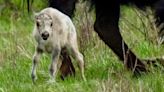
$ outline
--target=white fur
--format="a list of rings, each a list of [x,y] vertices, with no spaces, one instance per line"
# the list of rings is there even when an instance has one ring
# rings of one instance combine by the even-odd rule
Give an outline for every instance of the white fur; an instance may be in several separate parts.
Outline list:
[[[50,71],[51,79],[54,79],[55,76],[57,71],[57,65],[61,50],[61,49],[66,47],[68,51],[78,62],[80,67],[82,77],[85,81],[84,70],[84,64],[83,55],[79,52],[77,42],[77,37],[75,28],[71,20],[68,16],[53,8],[45,8],[40,12],[35,15],[35,25],[33,33],[33,35],[37,43],[37,45],[33,59],[32,76],[33,82],[36,78],[36,66],[39,61],[40,56],[42,52],[47,52],[52,54],[52,63],[50,67]],[[47,40],[43,40],[42,36],[41,36],[43,32],[47,32],[49,35],[48,39]],[[37,22],[40,25],[38,26],[37,27]],[[49,25],[53,24],[52,25],[52,26]]]

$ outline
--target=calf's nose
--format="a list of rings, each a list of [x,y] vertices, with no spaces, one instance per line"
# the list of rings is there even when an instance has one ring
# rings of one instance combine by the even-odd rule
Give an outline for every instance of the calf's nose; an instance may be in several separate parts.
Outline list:
[[[44,32],[40,35],[42,36],[43,40],[47,40],[48,36],[49,38],[49,33],[48,32]]]

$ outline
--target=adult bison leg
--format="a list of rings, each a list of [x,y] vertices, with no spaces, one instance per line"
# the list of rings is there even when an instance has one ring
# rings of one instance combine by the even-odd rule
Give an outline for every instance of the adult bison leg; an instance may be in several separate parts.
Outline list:
[[[52,7],[57,9],[63,13],[69,16],[70,17],[72,17],[73,14],[75,9],[75,5],[77,1],[78,0],[49,0],[49,7]]]
[[[141,60],[136,57],[134,53],[130,50],[129,49],[125,42],[123,40],[120,33],[118,25],[119,17],[120,8],[118,3],[114,2],[113,1],[112,5],[104,6],[107,4],[102,5],[102,2],[100,6],[99,3],[94,4],[96,5],[96,21],[94,25],[94,28],[96,32],[97,32],[99,36],[113,51],[121,60],[122,61],[124,61],[124,63],[128,69],[132,70],[135,74],[140,74],[142,70],[143,71],[146,71],[145,65],[141,62]],[[105,8],[108,7],[108,9]]]
[[[67,49],[65,48],[63,48],[61,54],[62,59],[61,57],[62,61],[62,64],[60,68],[61,76],[60,76],[63,81],[64,79],[64,78],[70,75],[71,76],[75,76],[75,69],[71,61],[71,59],[68,54],[67,51]]]

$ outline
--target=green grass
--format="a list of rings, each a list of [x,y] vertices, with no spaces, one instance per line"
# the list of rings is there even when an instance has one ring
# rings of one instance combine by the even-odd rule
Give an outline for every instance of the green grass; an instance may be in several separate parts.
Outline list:
[[[85,61],[86,65],[85,69],[85,73],[87,80],[85,83],[80,77],[80,73],[78,69],[76,63],[75,65],[77,73],[75,78],[69,76],[64,82],[59,78],[59,74],[56,79],[57,83],[51,84],[47,84],[49,77],[49,70],[48,70],[50,62],[50,58],[48,55],[44,54],[38,67],[37,71],[38,79],[35,85],[32,83],[30,75],[32,62],[31,60],[34,52],[35,41],[32,37],[33,22],[28,15],[22,14],[21,8],[18,12],[18,16],[16,19],[13,10],[9,9],[2,12],[4,12],[0,17],[0,78],[0,92],[164,92],[164,77],[163,68],[152,68],[150,73],[141,76],[137,78],[132,76],[124,67],[122,63],[118,59],[112,51],[100,40],[98,36],[94,33],[93,28],[90,28],[92,34],[90,38],[87,38],[88,42],[84,42],[87,40],[80,35],[85,28],[85,24],[86,18],[81,19],[79,10],[78,9],[76,13],[78,16],[74,18],[74,22],[78,30],[78,34],[80,49],[84,56]],[[131,49],[135,52],[138,57],[143,58],[155,57],[162,56],[164,51],[164,46],[159,46],[153,43],[149,39],[145,39],[145,35],[143,35],[140,31],[134,30],[136,29],[126,22],[125,18],[127,18],[130,22],[135,24],[142,31],[141,23],[137,17],[138,22],[133,19],[136,18],[136,14],[130,9],[125,8],[122,17],[123,18],[120,23],[121,31],[123,37],[128,44]],[[36,10],[42,9],[39,7],[44,7],[44,5],[34,5],[35,8],[38,7]],[[90,15],[89,19],[90,23],[89,28],[93,23],[93,19]],[[16,3],[19,0],[15,0]]]

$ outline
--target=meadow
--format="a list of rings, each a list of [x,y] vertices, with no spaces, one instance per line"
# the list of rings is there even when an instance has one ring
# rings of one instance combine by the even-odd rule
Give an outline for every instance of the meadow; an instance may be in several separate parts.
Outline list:
[[[32,58],[34,51],[35,46],[35,42],[32,36],[33,26],[33,12],[27,13],[27,9],[25,0],[0,0],[0,92],[164,92],[164,67],[160,66],[160,64],[158,68],[150,67],[150,72],[138,77],[134,77],[124,66],[114,53],[105,45],[94,31],[92,26],[94,22],[95,18],[94,11],[88,12],[89,7],[86,7],[86,3],[80,1],[77,7],[73,21],[76,27],[78,35],[79,49],[83,53],[85,61],[85,73],[87,81],[85,83],[80,77],[80,73],[77,67],[76,61],[73,60],[76,71],[76,76],[66,78],[64,82],[60,78],[58,73],[57,79],[56,77],[57,82],[53,84],[48,84],[47,82],[49,78],[49,72],[50,56],[44,53],[37,70],[38,79],[36,83],[37,84],[33,84],[30,75],[32,62]],[[121,33],[127,44],[138,57],[143,59],[164,56],[164,45],[159,45],[157,42],[157,30],[153,23],[152,13],[148,8],[148,16],[145,12],[139,11],[134,7],[130,8],[126,6],[122,6],[121,13],[120,25]],[[47,3],[42,3],[47,0],[34,0],[33,5],[33,11],[39,11],[45,7]]]

